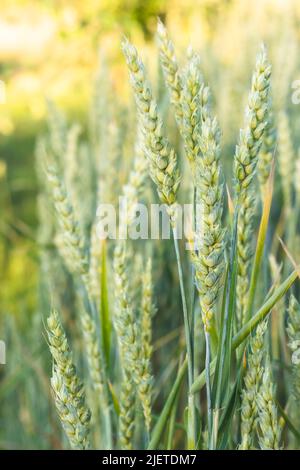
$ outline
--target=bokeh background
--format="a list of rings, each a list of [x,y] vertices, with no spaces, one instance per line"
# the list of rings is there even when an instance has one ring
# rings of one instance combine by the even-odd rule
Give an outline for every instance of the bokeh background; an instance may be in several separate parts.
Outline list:
[[[0,316],[11,316],[24,330],[38,309],[39,248],[36,242],[36,232],[38,227],[35,149],[37,136],[46,128],[47,111],[46,100],[50,99],[64,112],[70,122],[80,122],[84,134],[88,128],[88,117],[95,91],[95,78],[99,76],[97,93],[105,95],[108,83],[119,103],[128,102],[130,95],[127,72],[120,46],[122,38],[126,34],[139,47],[148,66],[150,77],[155,80],[158,68],[157,50],[154,39],[158,15],[164,21],[175,44],[179,58],[184,56],[189,43],[200,52],[203,72],[212,89],[216,112],[222,128],[225,167],[231,168],[234,146],[242,123],[244,106],[256,54],[262,41],[267,45],[273,68],[274,109],[285,109],[288,113],[295,154],[298,150],[299,106],[291,103],[292,82],[300,78],[300,3],[296,0],[151,0],[39,0],[1,0],[0,15],[0,78],[5,84],[5,101],[0,107]],[[27,440],[21,442],[1,442],[0,446],[29,445]],[[25,406],[19,420],[30,427]]]
[[[0,200],[1,210],[0,233],[0,309],[15,314],[28,314],[34,309],[35,301],[36,254],[33,240],[37,223],[36,212],[36,185],[34,161],[34,149],[36,136],[43,127],[46,113],[45,98],[51,98],[73,120],[85,123],[92,96],[93,82],[101,61],[107,62],[107,69],[116,91],[122,97],[129,93],[127,72],[120,48],[122,36],[127,34],[139,46],[144,46],[144,57],[157,61],[153,37],[155,33],[157,15],[165,20],[179,52],[184,53],[190,43],[201,52],[204,72],[213,90],[218,114],[226,141],[230,142],[238,133],[243,113],[243,101],[251,75],[251,69],[260,43],[265,40],[271,55],[276,85],[275,101],[282,99],[279,93],[292,93],[291,82],[300,77],[298,53],[300,29],[300,3],[292,0],[255,0],[251,2],[230,0],[164,0],[160,1],[126,0],[49,1],[2,0],[0,18],[0,78],[6,85],[6,102],[0,105]]]

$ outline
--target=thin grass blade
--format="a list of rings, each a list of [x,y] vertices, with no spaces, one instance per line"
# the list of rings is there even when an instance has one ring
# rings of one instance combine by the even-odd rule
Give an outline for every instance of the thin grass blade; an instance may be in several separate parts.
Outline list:
[[[104,241],[102,245],[101,256],[101,277],[100,281],[101,285],[101,300],[100,313],[102,333],[103,343],[105,356],[107,365],[109,365],[110,361],[111,330],[112,328],[109,307],[108,293],[107,278],[107,261],[106,244]]]
[[[269,220],[272,201],[274,184],[274,163],[273,163],[266,187],[263,208],[259,230],[254,260],[253,268],[251,274],[248,303],[247,320],[251,318],[252,314],[253,306],[257,284],[259,277],[259,275],[262,258],[264,251],[265,242],[268,226]]]

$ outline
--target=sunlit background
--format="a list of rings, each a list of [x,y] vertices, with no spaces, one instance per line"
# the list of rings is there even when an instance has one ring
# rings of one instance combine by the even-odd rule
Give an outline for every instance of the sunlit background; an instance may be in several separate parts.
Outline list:
[[[14,315],[22,325],[37,310],[38,250],[36,243],[37,215],[36,206],[37,186],[34,155],[36,136],[45,129],[46,99],[51,99],[66,115],[71,122],[81,122],[84,133],[88,128],[88,114],[93,98],[95,77],[105,68],[106,79],[98,82],[98,94],[105,93],[108,82],[119,102],[127,102],[130,96],[127,71],[120,47],[122,36],[127,35],[138,46],[148,67],[150,76],[155,81],[158,69],[157,50],[154,39],[158,15],[166,24],[179,56],[183,57],[189,44],[200,51],[203,72],[212,89],[216,111],[222,128],[225,159],[231,166],[234,147],[242,121],[245,100],[256,55],[262,41],[267,45],[273,68],[274,107],[288,109],[296,153],[298,144],[299,107],[291,102],[292,82],[300,78],[299,58],[300,32],[300,2],[295,0],[150,0],[1,0],[0,13],[0,77],[1,83],[0,130],[0,314]]]
[[[0,78],[5,84],[6,102],[0,105],[0,198],[1,210],[0,233],[0,259],[1,267],[0,308],[15,313],[33,306],[31,285],[35,282],[35,261],[30,240],[36,226],[35,207],[35,180],[33,160],[34,138],[43,123],[46,111],[45,98],[51,98],[74,120],[86,120],[86,112],[91,100],[93,79],[101,61],[105,61],[116,92],[121,96],[128,94],[127,74],[119,46],[123,35],[129,35],[136,44],[144,46],[144,57],[154,57],[153,37],[156,26],[156,19],[159,15],[167,24],[178,51],[184,51],[190,43],[202,53],[203,67],[213,89],[219,116],[226,140],[230,140],[233,135],[237,135],[243,108],[240,104],[250,77],[249,71],[261,41],[265,41],[269,47],[275,72],[274,81],[282,82],[277,92],[298,77],[298,59],[300,8],[299,2],[291,0],[252,0],[250,9],[250,2],[233,0],[127,0],[45,1],[2,0],[0,16]]]

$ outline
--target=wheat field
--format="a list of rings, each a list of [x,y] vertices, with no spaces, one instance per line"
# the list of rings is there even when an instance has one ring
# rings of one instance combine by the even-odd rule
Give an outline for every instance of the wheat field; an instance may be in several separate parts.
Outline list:
[[[31,160],[37,188],[34,198],[37,222],[30,243],[35,270],[33,307],[22,295],[18,305],[23,315],[15,315],[1,305],[0,338],[5,346],[6,364],[0,364],[0,449],[102,449],[275,450],[300,448],[300,299],[299,295],[300,257],[300,199],[299,106],[298,99],[300,10],[296,2],[273,2],[265,1],[248,24],[250,32],[238,24],[247,14],[244,2],[234,2],[226,11],[219,7],[197,36],[196,16],[190,15],[189,24],[178,27],[179,17],[172,11],[151,20],[152,36],[145,40],[127,28],[124,35],[117,34],[118,65],[109,61],[109,52],[101,52],[94,79],[89,82],[90,98],[82,117],[74,116],[48,96],[45,101],[46,112],[42,127],[34,132],[34,149]],[[103,211],[117,212],[109,236],[103,236]],[[150,211],[161,204],[162,211],[145,224],[140,211]],[[169,237],[152,236],[162,220],[168,225]],[[191,209],[181,232],[182,210]],[[222,14],[227,15],[227,27],[223,25]],[[27,285],[25,265],[22,284]],[[213,9],[219,2],[207,2]]]

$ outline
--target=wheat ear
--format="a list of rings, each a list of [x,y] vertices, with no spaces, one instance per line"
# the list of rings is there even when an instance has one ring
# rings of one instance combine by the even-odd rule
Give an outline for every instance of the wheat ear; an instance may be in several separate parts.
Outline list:
[[[85,402],[85,394],[83,385],[77,376],[76,369],[72,361],[72,355],[63,329],[57,312],[53,309],[47,320],[47,331],[50,350],[54,361],[52,373],[51,384],[58,413],[63,427],[68,437],[70,444],[73,449],[86,449],[90,447],[89,438],[89,426],[91,415],[89,410]]]
[[[249,277],[249,272],[252,255],[251,247],[252,229],[252,220],[254,212],[255,203],[255,199],[251,183],[255,175],[259,152],[262,144],[264,131],[267,124],[271,68],[268,62],[266,52],[263,46],[257,58],[254,73],[252,79],[252,83],[245,115],[245,126],[240,132],[239,142],[236,148],[234,159],[234,166],[236,197],[236,203],[239,207],[237,247],[238,257],[237,296],[237,323],[240,327],[244,322],[247,316]]]
[[[257,167],[258,171],[258,178],[260,186],[261,196],[262,202],[264,199],[265,189],[268,178],[270,173],[272,161],[274,158],[274,154],[276,145],[277,135],[275,123],[274,115],[272,111],[272,105],[270,102],[269,107],[269,112],[267,124],[264,132],[262,145],[259,154]]]
[[[257,398],[257,402],[259,413],[258,423],[259,425],[259,445],[262,450],[279,450],[279,446],[281,431],[278,421],[276,402],[276,398],[275,387],[272,380],[271,364],[268,356],[264,367],[264,371],[261,384]]]
[[[126,59],[130,74],[130,78],[140,119],[141,130],[143,135],[143,143],[145,151],[149,164],[150,174],[156,186],[161,201],[171,207],[175,202],[180,180],[175,151],[171,147],[167,139],[163,136],[162,129],[162,122],[157,112],[157,104],[153,97],[151,89],[147,81],[144,66],[138,55],[136,48],[126,40],[122,44],[123,51]]]
[[[134,385],[136,373],[135,372],[136,366],[139,360],[139,350],[137,329],[134,314],[130,300],[128,296],[129,290],[126,265],[127,267],[125,240],[118,243],[114,251],[114,262],[115,294],[116,302],[114,323],[118,338],[123,375],[120,400],[119,433],[119,437],[120,443],[123,449],[132,449],[132,442],[134,426],[134,421],[135,389]]]
[[[180,128],[183,115],[182,114],[181,102],[182,84],[182,78],[179,71],[179,68],[175,54],[173,43],[169,37],[166,29],[161,20],[158,20],[157,29],[157,38],[159,49],[160,61],[166,85],[170,94],[171,102],[174,107],[176,120]]]
[[[284,204],[287,210],[291,209],[292,197],[292,187],[294,172],[295,159],[289,120],[287,113],[281,110],[278,117],[278,165],[279,171],[281,178],[281,183],[284,200]]]
[[[152,415],[151,403],[152,399],[152,386],[153,378],[151,372],[152,338],[152,320],[155,310],[152,299],[153,295],[152,290],[153,290],[152,281],[152,267],[151,258],[149,258],[147,263],[145,272],[142,279],[142,293],[141,316],[141,340],[140,358],[141,368],[141,373],[139,386],[140,390],[140,394],[143,399],[142,405],[147,429],[150,433]]]
[[[223,186],[221,180],[220,153],[220,132],[217,122],[215,118],[208,117],[202,126],[201,137],[199,142],[202,156],[197,162],[196,176],[198,215],[200,219],[197,223],[200,232],[196,234],[196,250],[193,255],[193,260],[195,267],[196,282],[200,297],[200,301],[203,323],[207,332],[211,331],[211,323],[215,313],[216,303],[220,286],[220,281],[223,273],[224,265],[224,252],[225,248],[224,237],[224,231],[222,227],[223,191]]]
[[[293,295],[291,295],[289,303],[288,315],[289,315],[288,321],[287,332],[290,340],[289,345],[292,355],[291,359],[293,367],[293,394],[296,401],[300,399],[300,307],[299,303]],[[300,415],[299,411],[298,413],[299,417]]]
[[[203,80],[200,72],[198,55],[194,54],[191,59],[184,75],[183,87],[181,95],[182,114],[182,122],[180,129],[184,144],[185,152],[191,167],[191,171],[195,185],[196,169],[195,170],[196,161],[201,155],[199,140],[201,132],[201,122],[205,120],[209,110],[208,106],[209,102],[209,88],[203,84]]]
[[[254,336],[250,340],[249,352],[247,364],[247,370],[244,379],[244,387],[242,393],[241,418],[241,435],[242,441],[240,447],[241,450],[247,450],[252,449],[254,433],[256,426],[258,415],[257,396],[260,385],[263,372],[263,368],[262,364],[264,353],[264,337],[268,323],[265,321],[258,325]]]

